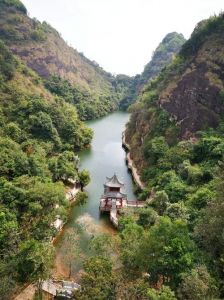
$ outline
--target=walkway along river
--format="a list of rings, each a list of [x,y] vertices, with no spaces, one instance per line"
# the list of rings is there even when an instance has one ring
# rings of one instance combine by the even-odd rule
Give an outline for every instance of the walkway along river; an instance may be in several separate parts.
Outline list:
[[[91,183],[86,187],[89,197],[87,203],[81,206],[75,205],[71,212],[70,219],[57,243],[56,248],[57,252],[55,266],[55,276],[58,277],[68,276],[70,263],[72,266],[72,277],[78,279],[81,266],[81,260],[88,255],[88,243],[91,237],[100,233],[109,233],[113,234],[116,232],[111,224],[107,215],[100,217],[99,210],[99,204],[100,198],[103,192],[103,185],[107,176],[112,176],[115,172],[124,183],[127,195],[129,200],[137,200],[133,192],[133,184],[131,175],[128,170],[125,160],[126,155],[122,145],[122,133],[129,118],[129,114],[124,112],[115,112],[103,118],[88,122],[88,124],[94,131],[94,136],[91,148],[83,151],[80,155],[81,163],[81,169],[85,169],[89,170],[91,177]]]

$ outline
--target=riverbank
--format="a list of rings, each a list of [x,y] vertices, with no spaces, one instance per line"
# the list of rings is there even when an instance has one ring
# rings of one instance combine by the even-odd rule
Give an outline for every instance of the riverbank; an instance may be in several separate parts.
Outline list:
[[[80,187],[77,187],[77,185],[75,181],[70,181],[71,185],[70,187],[68,186],[66,187],[65,196],[68,201],[69,201],[70,205],[76,202],[76,196],[79,191],[80,191]],[[56,235],[52,240],[53,245],[57,239],[62,231],[63,231],[63,227],[67,224],[59,217],[61,216],[57,216],[56,220],[55,220],[54,224],[53,224],[57,231],[57,233]],[[57,206],[56,208],[58,208]]]
[[[72,261],[72,277],[75,281],[79,280],[81,273],[83,256],[86,260],[89,256],[89,241],[95,236],[102,234],[106,234],[113,235],[117,233],[116,229],[111,223],[108,215],[99,213],[99,202],[104,189],[104,184],[107,177],[111,177],[115,172],[125,184],[125,189],[128,199],[136,201],[136,195],[134,194],[133,181],[131,174],[127,169],[125,161],[125,152],[122,147],[121,134],[125,129],[125,125],[129,119],[129,114],[124,112],[115,112],[103,118],[87,122],[87,124],[94,132],[94,136],[90,148],[86,149],[79,153],[81,170],[86,169],[90,172],[91,181],[85,189],[89,196],[87,201],[82,205],[73,205],[70,213],[70,217],[60,234],[60,236],[57,240],[55,246],[56,250],[55,273],[55,277],[62,278],[68,276],[69,271],[68,268],[67,253],[72,252],[70,243],[67,238],[72,234],[77,237],[77,247],[82,252],[82,257],[78,257]]]
[[[21,288],[19,292],[18,292],[14,294],[17,294],[12,297],[13,300],[32,300],[34,297],[37,290],[37,286],[33,283],[27,283]],[[76,196],[80,189],[81,188],[77,187],[76,182],[72,181],[71,182],[71,187],[67,186],[65,190],[65,196],[68,201],[69,199],[70,207],[76,200]],[[53,237],[51,243],[54,244],[58,241],[57,240],[63,232],[64,227],[66,224],[58,215],[54,223],[55,224],[53,224],[57,231],[57,233],[55,237]],[[55,273],[54,276],[52,277],[55,277]]]
[[[145,184],[141,181],[140,176],[137,169],[134,165],[134,163],[132,159],[131,160],[130,151],[130,146],[126,141],[125,134],[125,130],[122,134],[122,147],[125,149],[126,153],[126,160],[128,168],[131,171],[133,179],[136,185],[142,190],[145,188]]]

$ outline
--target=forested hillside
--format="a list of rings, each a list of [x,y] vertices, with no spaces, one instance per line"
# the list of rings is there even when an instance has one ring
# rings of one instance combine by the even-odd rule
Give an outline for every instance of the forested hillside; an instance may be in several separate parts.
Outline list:
[[[18,0],[0,0],[0,36],[15,54],[19,56],[25,64],[39,74],[46,82],[46,86],[57,95],[65,98],[68,102],[76,105],[80,116],[83,120],[96,118],[106,114],[114,110],[118,107],[120,96],[116,91],[113,84],[115,79],[111,74],[104,71],[97,63],[86,58],[83,54],[68,46],[57,31],[45,22],[42,23],[35,19],[31,19],[27,14],[26,7]]]
[[[137,100],[138,96],[141,92],[145,85],[147,83],[158,75],[162,69],[170,63],[176,54],[180,51],[181,47],[184,43],[186,41],[183,35],[175,32],[167,34],[159,45],[155,50],[149,63],[145,67],[143,71],[140,75],[136,75],[135,77],[132,77],[131,85],[129,85],[125,95],[122,98],[120,105],[121,109],[126,109],[133,103]]]
[[[181,300],[224,299],[224,274],[223,270],[224,246],[223,232],[224,224],[224,190],[223,186],[224,174],[224,146],[223,97],[224,79],[223,75],[224,51],[224,15],[220,14],[198,24],[191,37],[183,46],[171,64],[163,69],[158,77],[148,83],[137,102],[131,107],[132,115],[126,131],[126,140],[129,144],[131,157],[140,173],[146,187],[137,197],[141,200],[145,200],[145,207],[137,210],[124,209],[119,217],[119,235],[115,237],[102,236],[92,239],[90,247],[94,253],[84,264],[84,272],[81,279],[81,290],[76,292],[73,299],[102,299]]]
[[[23,4],[18,0],[0,0],[0,197],[0,299],[9,299],[19,285],[48,277],[54,251],[51,241],[55,233],[54,222],[59,214],[66,221],[68,204],[65,195],[65,185],[69,178],[80,179],[78,151],[90,144],[93,132],[81,121],[102,116],[119,107],[126,108],[138,97],[138,101],[131,106],[131,118],[125,133],[126,142],[130,145],[130,156],[146,187],[138,193],[138,199],[145,201],[145,208],[123,209],[119,214],[118,235],[92,235],[88,247],[88,258],[84,262],[80,281],[81,289],[74,292],[74,299],[85,300],[117,299],[162,300],[207,300],[224,298],[224,126],[224,13],[199,23],[188,41],[184,42],[183,36],[176,33],[168,34],[156,50],[151,61],[145,68],[144,73],[133,78],[125,75],[112,76],[66,44],[57,32],[49,25],[30,18]],[[76,254],[82,261],[83,257],[77,245]],[[87,248],[87,239],[84,244]]]
[[[49,242],[55,232],[53,223],[59,213],[65,220],[67,215],[66,210],[68,204],[65,198],[65,189],[63,183],[69,178],[78,178],[78,158],[74,151],[84,148],[91,142],[92,132],[79,119],[75,108],[71,105],[52,95],[44,88],[41,78],[14,56],[2,40],[0,43],[0,166],[0,282],[0,299],[8,299],[16,286],[17,282],[26,282],[46,275],[49,269],[49,265],[52,261],[53,248]]]
[[[135,101],[144,84],[159,73],[160,70],[172,60],[173,55],[177,53],[184,42],[185,41],[183,35],[174,32],[167,35],[156,49],[149,64],[147,64],[142,74],[134,77],[123,75],[112,76],[111,74],[103,70],[95,61],[91,61],[82,54],[68,45],[54,28],[45,22],[41,23],[36,18],[32,19],[28,16],[27,11],[23,4],[18,0],[0,0],[0,37],[9,46],[13,53],[19,56],[26,65],[39,74],[45,81],[45,86],[53,93],[59,97],[76,106],[79,115],[82,120],[94,119],[105,115],[119,108],[123,109],[127,109],[129,105]]]
[[[131,149],[131,156],[141,175],[142,180],[146,183],[146,190],[140,195],[144,198],[151,195],[147,210],[143,218],[149,228],[145,231],[146,237],[142,238],[136,251],[135,259],[142,259],[143,264],[141,270],[150,273],[150,282],[154,284],[160,281],[172,288],[180,299],[217,299],[224,297],[223,287],[223,257],[224,199],[223,181],[224,171],[223,163],[224,147],[224,127],[223,123],[224,105],[223,99],[224,89],[224,75],[223,71],[224,61],[224,15],[220,14],[198,24],[191,37],[183,46],[180,52],[171,64],[163,69],[159,76],[150,82],[145,88],[137,103],[132,106],[132,115],[126,131],[126,137]],[[139,269],[140,263],[132,267]],[[155,222],[155,213],[159,218]]]

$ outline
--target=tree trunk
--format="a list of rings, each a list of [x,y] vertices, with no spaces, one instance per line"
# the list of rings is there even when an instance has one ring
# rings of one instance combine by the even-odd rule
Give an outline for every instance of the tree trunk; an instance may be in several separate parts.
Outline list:
[[[71,275],[72,271],[72,263],[70,261],[69,268],[69,278],[70,280],[72,273]]]

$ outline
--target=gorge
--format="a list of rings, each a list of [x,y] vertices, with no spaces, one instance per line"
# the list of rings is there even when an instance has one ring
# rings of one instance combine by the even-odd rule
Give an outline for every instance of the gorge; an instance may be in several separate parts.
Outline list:
[[[42,280],[52,278],[77,280],[82,287],[72,293],[70,299],[88,300],[121,299],[160,300],[191,299],[224,299],[223,269],[224,247],[223,231],[224,225],[223,190],[224,170],[224,118],[224,14],[215,15],[197,24],[190,38],[186,41],[182,34],[174,32],[167,34],[157,48],[142,74],[133,77],[121,74],[113,75],[103,70],[98,64],[67,45],[58,32],[49,24],[30,18],[24,5],[18,0],[0,0],[0,212],[0,300],[12,299],[27,283],[38,282],[40,288]],[[120,211],[117,231],[112,227],[107,217],[99,217],[99,203],[106,177],[115,174],[124,182],[129,199],[144,201],[145,206],[137,209],[124,209]],[[79,183],[84,190],[82,195],[84,200],[71,206],[64,193],[71,179]],[[129,164],[143,189],[137,189],[134,185],[126,163],[126,155],[122,147],[122,132],[124,144],[129,147]],[[53,225],[58,215],[66,223],[54,246],[51,240],[57,233]],[[85,174],[83,183],[82,170],[88,170]],[[88,172],[92,180],[88,185]]]

